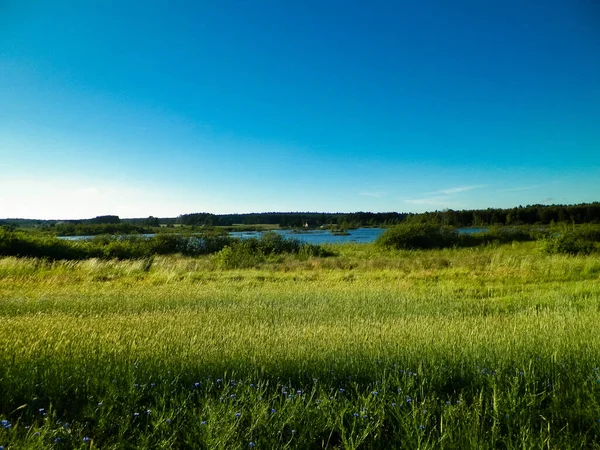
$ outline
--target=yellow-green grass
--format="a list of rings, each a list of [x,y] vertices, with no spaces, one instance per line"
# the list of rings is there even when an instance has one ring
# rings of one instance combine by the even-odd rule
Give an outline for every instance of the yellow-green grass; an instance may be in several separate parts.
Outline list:
[[[331,246],[337,257],[323,258],[274,257],[255,269],[222,271],[214,258],[155,257],[153,261],[49,261],[11,258],[0,259],[0,418],[11,426],[0,428],[0,444],[7,448],[191,448],[281,448],[599,448],[600,426],[600,257],[541,255],[533,242],[506,246],[418,252],[383,251],[372,245]]]

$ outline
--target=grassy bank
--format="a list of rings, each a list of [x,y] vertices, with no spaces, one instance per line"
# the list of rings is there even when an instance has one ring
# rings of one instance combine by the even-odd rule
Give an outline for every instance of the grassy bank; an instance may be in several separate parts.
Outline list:
[[[157,256],[152,260],[114,260],[54,261],[8,257],[0,259],[0,414],[0,445],[9,448],[590,448],[600,448],[600,333],[600,259],[597,254],[576,256],[544,254],[535,241],[510,245],[424,251],[384,250],[374,245],[336,245],[333,258],[287,255],[261,261],[259,268],[225,270],[219,254],[199,257]]]

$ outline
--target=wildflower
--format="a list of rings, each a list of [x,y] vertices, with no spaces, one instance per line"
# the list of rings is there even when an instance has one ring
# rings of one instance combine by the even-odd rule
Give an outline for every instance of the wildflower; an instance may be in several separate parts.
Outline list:
[[[61,438],[59,437],[55,438],[54,441],[55,443],[59,443],[62,442]]]
[[[321,399],[317,399],[316,401],[318,404],[321,403]]]
[[[147,415],[149,415],[153,412],[149,409],[146,411]]]
[[[37,411],[41,414],[44,414],[45,413],[45,409],[43,408],[41,408]]]
[[[32,435],[35,437],[40,436],[40,432],[36,432]]]
[[[234,415],[239,418],[241,416],[241,412],[240,414],[239,412]]]
[[[424,430],[425,427],[423,425],[419,425],[419,429],[422,430]]]
[[[271,410],[271,414],[272,414],[276,413],[276,409],[272,408]]]
[[[102,407],[103,406],[103,402],[99,402],[97,405],[99,406],[97,407]]]
[[[198,382],[194,383],[194,387],[196,387],[196,388],[200,386],[200,384],[201,383]]]
[[[4,419],[0,421],[0,426],[1,426],[6,429],[9,429],[11,427],[11,423],[7,421],[9,420]]]
[[[206,426],[206,421],[201,421],[200,425],[204,426],[205,424]]]
[[[254,442],[250,442],[249,445],[249,447],[254,447],[255,446]]]
[[[150,387],[151,386],[153,389],[155,387],[155,383],[151,383]]]
[[[391,405],[392,407],[396,407],[396,403],[392,403]]]
[[[90,438],[88,437],[84,437],[83,440],[83,442],[89,442],[90,440]]]
[[[139,412],[134,412],[133,416],[135,417],[139,417]]]
[[[172,419],[168,418],[164,421],[168,424],[172,423],[171,422],[171,420]]]
[[[297,394],[300,395],[302,394],[302,391],[301,390],[297,390]]]
[[[367,415],[363,415],[363,419],[367,419]]]
[[[352,414],[355,416],[353,417],[357,417],[360,415],[357,413]]]
[[[340,393],[344,393],[345,391],[345,389],[341,388],[340,387],[340,391],[339,389]]]
[[[217,383],[221,383],[223,381],[221,379],[217,379]]]
[[[291,433],[294,434],[295,432],[294,428],[293,430],[292,428]]]
[[[254,388],[254,384],[252,383],[248,386],[250,386],[250,388]]]
[[[235,399],[235,394],[233,394],[229,397],[232,399]]]
[[[446,405],[450,405],[451,403],[451,401],[446,401]]]
[[[377,396],[378,394],[378,392],[377,391],[373,391],[372,394],[372,395]]]
[[[133,387],[138,388],[139,386],[139,384],[135,383],[134,382]]]
[[[406,401],[407,403],[411,403],[412,401],[412,400],[410,396],[407,396]]]

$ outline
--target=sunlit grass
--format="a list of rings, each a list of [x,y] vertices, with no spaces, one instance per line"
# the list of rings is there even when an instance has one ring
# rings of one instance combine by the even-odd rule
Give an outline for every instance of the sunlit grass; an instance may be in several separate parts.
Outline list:
[[[428,251],[383,251],[371,245],[331,246],[338,256],[327,258],[272,257],[253,270],[221,270],[213,258],[156,257],[152,260],[55,262],[32,259],[1,258],[0,267],[0,418],[11,426],[0,426],[0,444],[7,448],[180,448],[269,448],[598,448],[600,409],[600,258],[596,256],[549,256],[539,253],[534,242],[510,246]]]

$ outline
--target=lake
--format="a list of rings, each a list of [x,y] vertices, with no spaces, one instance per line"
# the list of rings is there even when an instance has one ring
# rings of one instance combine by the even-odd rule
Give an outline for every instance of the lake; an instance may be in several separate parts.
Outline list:
[[[274,232],[280,235],[313,244],[338,243],[346,243],[350,242],[359,243],[372,243],[386,230],[382,228],[358,228],[347,231],[348,235],[337,235],[328,230],[308,230],[304,231],[290,230],[274,230]],[[229,232],[231,236],[243,239],[254,238],[260,238],[262,233],[259,231],[245,231],[241,232]],[[487,228],[459,228],[456,232],[464,234],[471,234],[487,231]],[[91,239],[95,236],[65,236],[58,239],[73,240],[84,240]],[[145,234],[141,236],[150,238],[154,236],[153,234]]]

